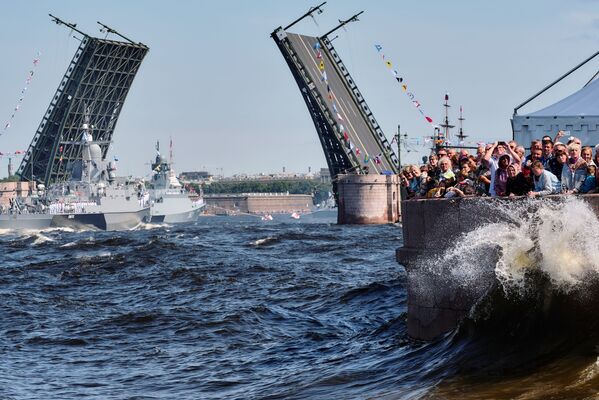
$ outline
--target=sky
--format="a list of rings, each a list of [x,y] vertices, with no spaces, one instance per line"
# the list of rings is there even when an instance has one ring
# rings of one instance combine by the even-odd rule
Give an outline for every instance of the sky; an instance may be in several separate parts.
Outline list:
[[[66,0],[0,1],[0,92],[0,153],[26,150],[79,43],[67,28],[51,22],[48,12],[76,25],[90,36],[104,37],[95,21],[102,21],[131,39],[145,43],[150,49],[132,86],[116,126],[111,153],[118,156],[120,175],[147,175],[157,139],[165,149],[172,136],[175,168],[178,172],[204,170],[228,176],[243,173],[303,172],[327,166],[324,155],[311,119],[294,80],[270,33],[277,27],[286,25],[322,1],[229,0],[205,1],[104,0],[95,2]],[[343,20],[363,10],[360,20],[339,30],[333,43],[386,136],[391,139],[399,124],[409,140],[402,153],[402,162],[415,162],[428,152],[422,139],[433,132],[386,69],[373,46],[378,43],[406,80],[425,111],[437,122],[443,117],[443,96],[448,91],[452,106],[449,118],[456,124],[460,104],[464,111],[464,129],[469,141],[488,141],[511,138],[510,118],[513,108],[599,49],[599,0],[409,1],[328,0],[323,13],[297,24],[289,31],[319,37]],[[538,110],[580,89],[599,68],[599,60],[595,60],[521,110],[520,114]],[[15,107],[37,51],[42,54],[21,106],[7,131],[1,131]],[[0,177],[7,175],[7,158],[0,159]]]

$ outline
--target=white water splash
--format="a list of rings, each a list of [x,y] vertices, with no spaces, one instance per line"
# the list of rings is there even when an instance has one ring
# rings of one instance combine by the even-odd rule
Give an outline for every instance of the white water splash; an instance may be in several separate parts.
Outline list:
[[[173,226],[166,223],[140,223],[139,225],[132,229],[133,230],[151,230],[161,228],[168,228]]]
[[[542,256],[541,267],[557,284],[575,285],[580,283],[589,272],[599,272],[599,220],[587,203],[578,199],[572,199],[563,204],[559,210],[551,210],[544,208],[539,210],[540,223],[538,228],[539,244],[539,252]]]
[[[39,231],[42,232],[66,232],[73,233],[71,232],[76,232],[78,231],[74,229],[69,227],[52,227],[48,228],[45,228]]]
[[[38,233],[34,235],[35,239],[32,244],[33,245],[35,246],[38,245],[48,242],[52,242],[55,240],[46,236],[41,233]]]
[[[255,240],[255,241],[250,242],[250,245],[253,246],[260,246],[265,245],[277,240],[277,237],[275,236],[268,236],[268,237]]]
[[[590,273],[599,273],[599,219],[588,204],[579,198],[570,197],[560,201],[548,199],[509,203],[502,203],[490,212],[503,216],[503,221],[483,225],[463,235],[452,248],[444,253],[438,262],[450,266],[449,272],[454,280],[465,286],[476,285],[484,274],[490,272],[489,263],[494,262],[494,274],[505,289],[524,290],[526,273],[534,268],[543,271],[557,288],[567,291],[583,282]]]

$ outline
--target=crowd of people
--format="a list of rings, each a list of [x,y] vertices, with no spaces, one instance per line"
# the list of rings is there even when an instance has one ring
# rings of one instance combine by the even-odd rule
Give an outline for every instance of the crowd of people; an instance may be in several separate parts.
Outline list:
[[[595,146],[593,155],[593,148],[589,146],[582,146],[580,139],[572,136],[567,139],[564,131],[559,131],[554,139],[549,136],[531,142],[528,155],[525,147],[512,140],[508,142],[501,141],[490,144],[479,144],[475,154],[471,154],[465,149],[440,148],[436,153],[431,153],[425,165],[410,165],[403,168],[400,174],[402,184],[407,192],[407,198],[442,198],[472,196],[486,196],[501,197],[524,196],[535,197],[561,193],[566,194],[591,193],[598,192],[597,184],[599,159],[599,145]]]

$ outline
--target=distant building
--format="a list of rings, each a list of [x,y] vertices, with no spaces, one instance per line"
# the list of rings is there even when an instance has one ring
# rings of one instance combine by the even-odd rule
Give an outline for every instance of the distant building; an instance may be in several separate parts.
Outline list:
[[[331,181],[331,177],[330,172],[328,168],[321,168],[319,174],[321,183],[330,183]]]
[[[0,182],[0,206],[9,206],[10,200],[19,197],[25,197],[29,195],[31,191],[36,191],[36,182],[24,182],[20,181],[18,182]]]
[[[178,178],[185,182],[198,183],[204,183],[209,184],[214,181],[235,182],[258,181],[300,181],[320,179],[321,182],[326,183],[331,183],[331,177],[328,168],[321,168],[320,173],[311,173],[313,172],[303,173],[286,172],[284,173],[265,173],[249,174],[243,173],[237,174],[227,177],[223,177],[215,176],[206,171],[200,171],[182,172]]]
[[[179,179],[180,179],[187,182],[211,182],[213,179],[213,175],[211,174],[207,171],[192,171],[190,172],[183,172],[179,175]]]
[[[299,173],[294,173],[290,172],[288,173],[271,173],[267,174],[263,173],[255,174],[236,174],[230,177],[219,179],[222,181],[294,181],[311,180],[316,178],[313,174]]]
[[[267,213],[280,213],[303,212],[309,212],[312,208],[314,198],[310,195],[282,193],[244,193],[240,194],[219,194],[205,195],[205,200],[208,208],[208,212],[212,212],[218,214],[222,212],[229,213],[252,213],[256,214]]]

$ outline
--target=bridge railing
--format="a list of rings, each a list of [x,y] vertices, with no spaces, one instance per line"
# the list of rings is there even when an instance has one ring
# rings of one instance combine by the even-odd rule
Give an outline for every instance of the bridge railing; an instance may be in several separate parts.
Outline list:
[[[365,119],[369,124],[375,134],[375,138],[379,144],[383,154],[387,159],[389,163],[393,168],[394,172],[398,172],[397,169],[398,162],[397,157],[390,145],[383,132],[354,81],[331,42],[327,37],[320,38],[320,40],[328,52],[331,58],[335,61],[337,70],[344,79],[350,93],[352,93],[357,104]]]
[[[345,146],[343,136],[328,104],[316,87],[305,66],[300,59],[286,33],[282,28],[278,28],[271,35],[277,44],[288,64],[294,76],[311,115],[319,136],[327,161],[332,176],[351,171],[362,171],[360,162],[350,149]]]

